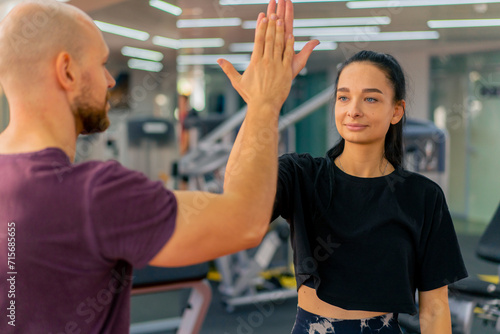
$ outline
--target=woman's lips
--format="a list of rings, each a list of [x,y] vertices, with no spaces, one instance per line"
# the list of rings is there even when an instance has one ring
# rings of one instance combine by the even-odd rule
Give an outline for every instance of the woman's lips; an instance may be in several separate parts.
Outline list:
[[[345,124],[345,126],[351,131],[360,131],[365,129],[366,127],[367,129],[367,125],[360,124],[354,123]]]

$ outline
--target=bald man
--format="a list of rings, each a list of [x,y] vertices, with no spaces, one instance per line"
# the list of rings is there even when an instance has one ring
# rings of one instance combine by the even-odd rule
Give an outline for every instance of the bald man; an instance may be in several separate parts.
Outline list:
[[[104,131],[109,126],[107,92],[116,83],[106,68],[109,50],[100,32],[89,16],[74,7],[49,0],[22,2],[0,23],[0,81],[10,105],[10,124],[0,136],[0,311],[0,333],[128,333],[132,268],[149,264],[157,266],[183,266],[201,262],[258,245],[267,229],[276,190],[277,168],[277,127],[280,107],[289,93],[292,79],[304,65],[315,44],[311,44],[296,56],[293,51],[293,37],[289,34],[293,17],[291,3],[280,0],[276,16],[273,3],[267,17],[260,13],[255,38],[255,47],[248,70],[240,76],[228,61],[220,60],[219,64],[248,105],[245,128],[238,136],[238,151],[231,154],[232,174],[226,175],[223,194],[217,195],[199,192],[172,192],[115,162],[91,162],[73,164],[77,135]]]

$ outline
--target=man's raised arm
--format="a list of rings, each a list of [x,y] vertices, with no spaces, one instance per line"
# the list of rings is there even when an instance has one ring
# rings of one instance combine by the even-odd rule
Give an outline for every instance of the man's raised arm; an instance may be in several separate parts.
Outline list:
[[[236,167],[226,174],[223,194],[211,194],[203,192],[174,192],[179,206],[174,234],[164,247],[149,264],[157,266],[181,266],[202,262],[244,249],[257,246],[267,231],[276,192],[278,128],[279,112],[289,93],[293,76],[292,62],[294,58],[293,37],[290,33],[285,37],[285,21],[272,12],[270,17],[259,16],[259,23],[256,29],[255,42],[250,64],[241,76],[228,61],[219,60],[220,65],[230,80],[233,86],[248,104],[248,109],[245,122],[245,130],[239,139],[238,162]],[[234,148],[230,155],[235,155]]]

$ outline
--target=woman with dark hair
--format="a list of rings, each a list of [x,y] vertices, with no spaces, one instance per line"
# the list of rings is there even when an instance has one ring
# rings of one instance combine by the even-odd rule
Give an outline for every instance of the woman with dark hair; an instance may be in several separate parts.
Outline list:
[[[335,123],[342,140],[323,157],[315,159],[308,154],[286,154],[280,157],[276,193],[272,220],[281,215],[290,225],[295,274],[298,292],[298,310],[292,334],[402,334],[397,318],[399,313],[417,314],[416,297],[417,289],[421,334],[451,334],[451,323],[447,292],[447,285],[467,276],[449,211],[442,191],[438,185],[421,175],[407,171],[402,167],[403,155],[402,130],[405,116],[406,80],[400,65],[391,55],[362,50],[341,65],[336,82]],[[266,143],[267,132],[262,128],[262,135],[254,138],[255,150],[241,150],[241,135],[245,132],[246,125],[244,121],[233,147],[233,153],[226,167],[226,177],[239,173],[239,155],[253,154]],[[279,19],[284,19],[286,35],[293,31],[293,7],[290,1],[279,0],[277,11],[275,0],[270,0],[267,17],[276,12]],[[292,59],[293,77],[303,68],[306,58],[304,50]],[[310,41],[306,50],[311,51],[318,41]]]
[[[416,314],[415,296],[417,288],[422,334],[451,334],[451,323],[447,295],[447,285],[467,276],[454,229],[443,192],[437,184],[418,174],[405,171],[402,165],[403,157],[402,129],[405,116],[406,80],[399,63],[390,55],[362,50],[340,66],[336,83],[335,121],[341,140],[322,158],[314,158],[307,154],[287,154],[280,157],[278,184],[273,219],[280,215],[290,223],[295,270],[298,290],[298,311],[292,334],[318,333],[355,334],[375,333],[380,334],[401,333],[397,319],[399,313]]]

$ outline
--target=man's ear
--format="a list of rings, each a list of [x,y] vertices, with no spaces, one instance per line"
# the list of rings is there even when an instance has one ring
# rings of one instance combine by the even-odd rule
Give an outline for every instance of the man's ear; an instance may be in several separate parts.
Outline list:
[[[56,77],[58,82],[62,88],[69,91],[74,90],[76,85],[77,71],[76,63],[69,53],[65,52],[60,52],[56,59]]]
[[[391,120],[391,124],[397,124],[401,120],[404,115],[406,107],[406,103],[405,100],[397,101],[394,107],[394,111],[393,116]]]

